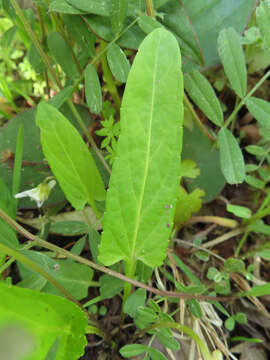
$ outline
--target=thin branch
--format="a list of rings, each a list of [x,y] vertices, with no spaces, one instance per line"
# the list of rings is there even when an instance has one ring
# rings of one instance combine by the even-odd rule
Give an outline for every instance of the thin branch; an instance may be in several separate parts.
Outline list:
[[[80,256],[73,254],[68,251],[50,243],[39,238],[29,232],[20,225],[10,217],[0,208],[0,217],[19,233],[29,240],[34,241],[36,245],[40,246],[58,253],[86,265],[98,271],[102,272],[126,282],[131,284],[136,287],[143,288],[148,291],[155,294],[166,297],[186,299],[195,299],[203,301],[231,301],[240,295],[225,297],[218,297],[177,292],[160,290],[149,286],[143,283],[130,278],[115,271],[95,263]]]

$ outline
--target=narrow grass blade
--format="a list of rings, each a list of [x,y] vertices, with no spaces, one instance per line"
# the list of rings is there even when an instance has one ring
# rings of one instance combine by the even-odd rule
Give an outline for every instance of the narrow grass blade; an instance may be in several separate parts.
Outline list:
[[[18,193],[19,191],[21,178],[21,174],[23,155],[24,136],[24,132],[23,123],[21,123],[19,127],[18,132],[16,146],[15,157],[13,173],[12,184],[12,194],[14,195]],[[15,200],[17,205],[18,200]]]

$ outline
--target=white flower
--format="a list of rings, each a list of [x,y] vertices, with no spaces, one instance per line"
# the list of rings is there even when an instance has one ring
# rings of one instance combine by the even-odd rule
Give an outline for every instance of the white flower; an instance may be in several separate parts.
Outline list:
[[[36,201],[37,205],[39,208],[43,205],[44,201],[48,199],[49,194],[52,188],[56,185],[56,181],[55,180],[51,180],[51,181],[47,183],[46,180],[44,182],[40,184],[36,187],[32,189],[16,194],[15,197],[16,198],[30,197],[32,200]]]

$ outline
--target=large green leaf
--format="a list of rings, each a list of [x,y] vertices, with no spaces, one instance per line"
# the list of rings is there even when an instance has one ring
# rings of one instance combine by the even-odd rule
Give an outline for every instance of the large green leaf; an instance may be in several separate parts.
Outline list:
[[[241,44],[239,36],[233,28],[229,28],[223,30],[220,34],[218,40],[218,50],[220,58],[226,74],[228,78],[233,89],[238,96],[242,98],[246,95],[247,87],[247,73],[244,54]]]
[[[86,344],[85,331],[87,320],[84,314],[78,306],[67,300],[58,296],[50,295],[27,289],[23,289],[0,282],[0,359],[33,360],[41,360],[45,358],[49,350],[54,342],[59,338],[56,360],[68,359],[75,360],[79,358],[83,353]]]
[[[92,156],[77,130],[69,122],[57,109],[45,103],[41,103],[38,107],[36,121],[41,130],[41,140],[43,149],[45,156],[65,195],[75,209],[82,209],[88,202],[95,210],[95,200],[101,201],[105,199],[105,191],[103,183]]]
[[[240,148],[236,139],[230,131],[226,128],[222,128],[218,134],[218,142],[220,149],[220,157],[221,169],[224,176],[229,184],[238,184],[243,182],[245,177],[245,165],[241,149]]]
[[[60,34],[56,32],[51,32],[49,35],[47,40],[49,49],[56,61],[56,63],[60,65],[65,73],[71,80],[75,81],[79,78],[79,73],[77,68],[73,60],[72,54],[70,49],[63,38],[62,38]]]
[[[96,34],[107,41],[112,41],[114,37],[109,17],[94,15],[88,15],[84,17],[86,21],[95,34]],[[133,49],[137,49],[144,38],[146,34],[141,30],[137,24],[136,24],[126,30],[117,42],[120,46]],[[132,18],[128,18],[127,21],[126,26],[130,25]]]
[[[152,267],[160,265],[165,257],[173,216],[173,210],[175,206],[180,175],[180,155],[182,139],[182,131],[181,127],[183,114],[183,85],[180,54],[177,42],[171,33],[163,29],[157,29],[148,35],[141,45],[130,72],[123,99],[121,113],[121,133],[117,147],[117,156],[114,163],[107,196],[106,209],[103,221],[103,233],[101,242],[99,259],[106,265],[110,265],[120,260],[124,259],[127,263],[132,264],[139,260]]]
[[[87,55],[88,56],[87,58],[96,56],[95,55],[95,44],[96,38],[94,34],[92,34],[86,24],[80,16],[77,16],[65,14],[63,16],[63,20],[72,38],[77,42]]]
[[[213,144],[197,125],[194,122],[192,130],[184,127],[183,144],[183,150],[182,155],[183,159],[193,159],[200,170],[199,176],[194,179],[185,178],[185,184],[190,192],[198,188],[202,189],[206,193],[203,198],[203,202],[208,202],[214,199],[222,190],[225,184],[225,179],[220,169],[219,152]]]
[[[24,131],[24,144],[23,159],[21,177],[21,186],[20,191],[26,190],[37,186],[48,176],[53,175],[45,162],[40,143],[39,129],[35,122],[36,109],[32,107],[32,109],[21,114],[10,120],[4,127],[0,127],[0,151],[1,155],[0,160],[0,175],[6,184],[11,188],[13,172],[13,162],[16,146],[17,135],[20,124],[23,123]],[[48,102],[56,107],[61,106],[67,95],[70,95],[70,87],[67,87],[60,92]],[[48,200],[45,205],[49,203],[52,204],[64,200],[64,195],[58,185],[52,191]],[[70,120],[73,125],[78,127],[76,120],[66,104],[60,108],[62,113]],[[89,113],[85,107],[80,106],[76,106],[77,111],[79,112],[86,126],[89,125]],[[29,208],[36,207],[36,203],[27,198],[22,198],[19,203],[20,208],[26,207]]]
[[[32,251],[22,251],[23,254],[39,265],[49,274],[53,277],[68,291],[77,299],[80,300],[87,296],[89,285],[90,287],[93,274],[93,270],[86,266],[75,262],[71,263],[66,260],[55,260],[44,254]],[[17,284],[23,287],[28,287],[25,285],[29,282],[25,281],[30,277],[31,279],[34,272],[19,262],[19,268],[22,279],[23,277],[23,282]],[[45,292],[57,295],[62,295],[53,285],[46,281],[44,281],[41,290]],[[36,281],[38,278],[43,279],[43,277],[35,273]],[[37,282],[37,286],[39,286],[39,282]]]
[[[217,47],[217,39],[221,29],[233,26],[237,32],[242,32],[246,24],[248,18],[257,0],[185,0],[181,1],[175,0],[169,0],[167,4],[158,10],[164,14],[163,23],[177,36],[183,56],[185,53],[185,63],[190,59],[194,61],[200,62],[201,57],[200,50],[201,49],[204,61],[206,66],[213,66],[219,62]],[[199,50],[198,43],[201,45]]]
[[[115,3],[119,3],[120,9],[126,11],[128,16],[137,16],[140,12],[145,10],[144,2],[141,3],[137,0],[90,0],[92,1],[86,0],[65,0],[69,4],[87,13],[105,16],[111,16],[112,4],[115,8]],[[169,0],[153,0],[155,8],[156,10],[163,5]],[[55,0],[55,2],[62,2],[63,0]],[[126,10],[124,9],[128,4],[128,9]],[[124,3],[128,3],[125,6]],[[124,4],[120,4],[121,2]]]

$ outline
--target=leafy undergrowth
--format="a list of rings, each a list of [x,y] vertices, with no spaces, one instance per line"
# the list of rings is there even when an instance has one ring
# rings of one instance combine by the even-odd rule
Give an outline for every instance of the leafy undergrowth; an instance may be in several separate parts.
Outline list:
[[[172,0],[142,1],[129,0],[97,1],[71,0],[35,1],[23,9],[26,2],[2,0],[0,4],[0,194],[0,359],[15,360],[158,359],[265,359],[269,358],[270,296],[269,262],[270,258],[270,155],[270,107],[269,103],[270,47],[270,2],[266,0],[258,4],[255,0],[183,1]]]

